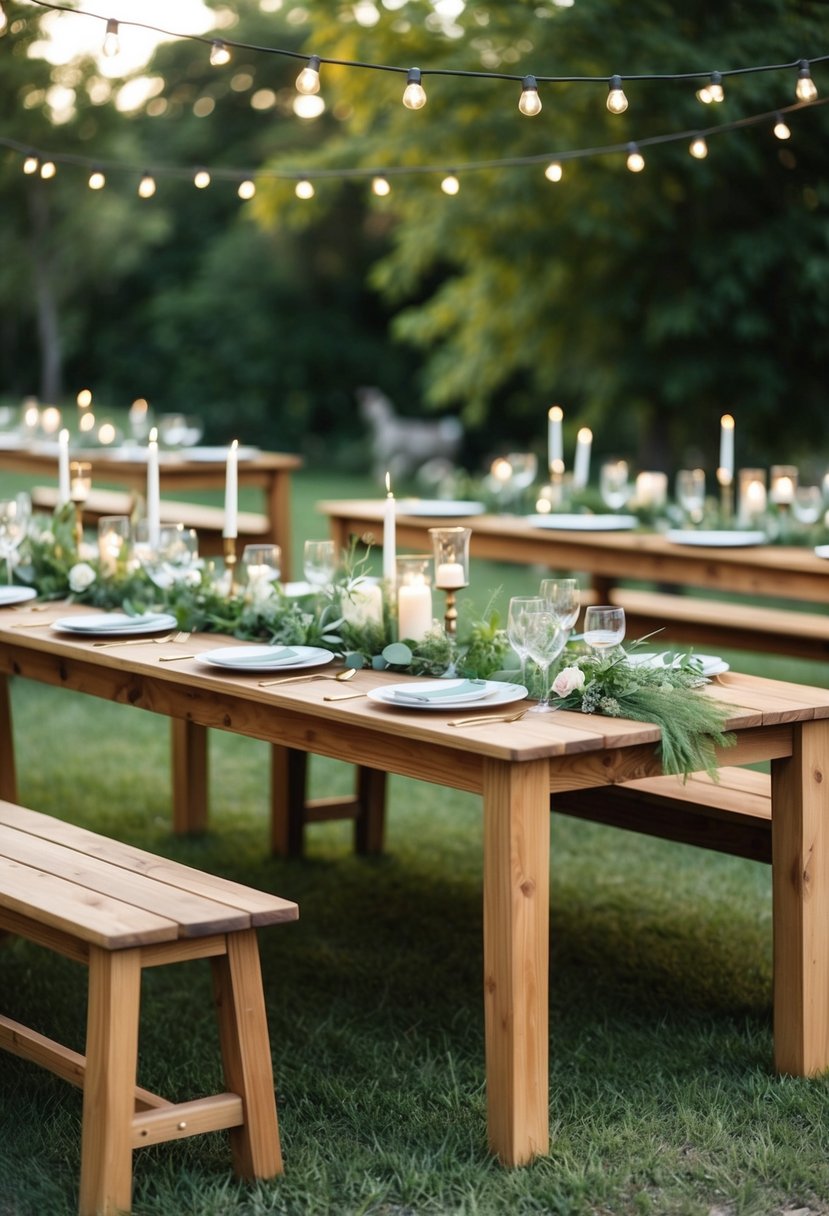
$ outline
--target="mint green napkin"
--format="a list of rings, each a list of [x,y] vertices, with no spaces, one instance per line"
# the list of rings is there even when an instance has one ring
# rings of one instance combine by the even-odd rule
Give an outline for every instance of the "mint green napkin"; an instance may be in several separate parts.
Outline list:
[[[444,700],[461,701],[472,701],[480,699],[488,695],[489,689],[486,680],[469,679],[459,683],[447,682],[447,688],[433,688],[418,690],[416,685],[410,690],[395,689],[392,695],[394,700],[409,704],[428,704],[434,702],[439,703]]]

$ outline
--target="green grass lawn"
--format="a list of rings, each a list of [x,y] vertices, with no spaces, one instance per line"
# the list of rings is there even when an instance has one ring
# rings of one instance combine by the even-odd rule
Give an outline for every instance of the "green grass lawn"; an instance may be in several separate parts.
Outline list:
[[[388,848],[382,859],[354,858],[347,824],[309,828],[306,860],[278,862],[267,851],[268,748],[258,742],[216,732],[211,735],[211,827],[204,839],[171,837],[167,722],[148,713],[18,681],[13,690],[20,799],[29,805],[300,902],[300,922],[263,931],[260,936],[286,1173],[276,1181],[247,1187],[232,1179],[225,1135],[217,1134],[136,1153],[134,1212],[139,1216],[358,1216],[492,1216],[496,1214],[758,1216],[800,1209],[829,1213],[829,1093],[826,1082],[778,1078],[771,1071],[771,872],[761,865],[552,816],[550,1037],[552,1152],[526,1169],[504,1170],[486,1150],[481,981],[481,815],[477,798],[394,777],[390,782]],[[77,1204],[81,1093],[29,1064],[0,1053],[0,1216],[70,1216]],[[150,970],[144,978],[140,1083],[179,1099],[221,1087],[206,963]],[[0,948],[2,1011],[80,1049],[84,1030],[85,971],[23,941]],[[305,472],[295,480],[294,525],[297,542],[326,533],[314,500],[377,492],[358,480]],[[478,565],[468,595],[479,606],[535,585],[538,572]],[[826,667],[728,655],[744,669],[825,684]],[[311,763],[312,794],[345,791],[354,779],[350,767],[314,758]]]

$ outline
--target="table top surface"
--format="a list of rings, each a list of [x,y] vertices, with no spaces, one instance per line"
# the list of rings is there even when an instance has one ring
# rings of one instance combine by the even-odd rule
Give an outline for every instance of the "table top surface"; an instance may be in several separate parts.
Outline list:
[[[86,460],[99,469],[105,468],[109,476],[141,474],[146,477],[147,465],[146,447],[124,447],[110,449],[97,447],[84,450],[72,447],[69,458]],[[203,475],[226,469],[227,446],[158,451],[160,471]],[[40,473],[55,470],[58,457],[57,445],[22,447],[0,447],[0,467],[12,471]],[[254,448],[246,449],[240,446],[239,476],[243,478],[246,473],[269,471],[291,471],[302,467],[302,458],[295,454],[260,451]]]

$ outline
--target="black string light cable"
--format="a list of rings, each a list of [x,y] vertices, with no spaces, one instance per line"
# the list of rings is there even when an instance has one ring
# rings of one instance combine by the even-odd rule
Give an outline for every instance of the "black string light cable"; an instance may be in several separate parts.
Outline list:
[[[560,166],[567,162],[624,154],[630,159],[631,152],[640,156],[642,149],[686,141],[692,156],[700,160],[706,155],[708,142],[712,137],[768,123],[779,140],[790,138],[791,130],[783,118],[801,111],[818,109],[829,103],[828,97],[811,102],[797,102],[785,107],[711,126],[649,136],[634,141],[495,159],[437,164],[305,169],[217,167],[140,164],[89,157],[73,153],[48,151],[0,135],[0,145],[22,156],[24,173],[53,177],[56,165],[66,165],[89,171],[89,188],[98,189],[104,185],[107,171],[140,175],[139,194],[151,198],[156,177],[191,179],[198,188],[206,187],[214,178],[239,184],[241,197],[252,197],[254,179],[293,182],[304,188],[298,191],[299,197],[311,198],[314,193],[306,188],[313,180],[370,180],[374,183],[407,176],[440,175],[452,178],[473,172],[538,166]],[[548,179],[556,181],[561,177],[547,172]],[[635,173],[644,167],[637,158]],[[374,189],[377,194],[389,193],[384,189]]]

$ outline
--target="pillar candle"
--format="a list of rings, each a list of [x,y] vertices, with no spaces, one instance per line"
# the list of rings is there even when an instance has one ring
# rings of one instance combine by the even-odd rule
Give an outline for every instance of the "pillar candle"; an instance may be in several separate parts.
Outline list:
[[[578,431],[573,474],[573,487],[579,489],[583,488],[588,484],[592,439],[592,431],[588,428],[582,428]]]
[[[60,431],[59,438],[59,463],[58,467],[59,479],[59,491],[58,498],[60,507],[66,505],[70,500],[69,450],[69,432],[65,428]]]
[[[548,410],[548,461],[550,474],[560,474],[564,472],[562,430],[563,411],[560,406],[555,405]]]
[[[398,590],[398,634],[401,639],[408,639],[420,642],[432,628],[432,607],[431,588],[425,583],[402,583]]]
[[[225,493],[223,537],[233,539],[238,536],[238,440],[234,440],[227,453]]]
[[[389,585],[394,585],[396,574],[396,506],[394,496],[391,489],[390,475],[387,471],[385,478],[386,490],[383,519],[383,578]]]
[[[160,500],[159,477],[159,461],[157,435],[157,429],[153,428],[150,432],[148,446],[147,479],[147,532],[149,545],[154,548],[158,546],[160,533]]]
[[[445,590],[461,588],[467,586],[467,581],[463,564],[459,562],[442,562],[437,565],[435,573],[435,586]]]
[[[729,484],[733,481],[734,473],[734,418],[727,414],[722,416],[721,421],[720,448],[718,477],[721,484]]]

